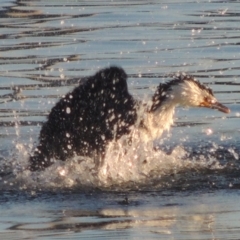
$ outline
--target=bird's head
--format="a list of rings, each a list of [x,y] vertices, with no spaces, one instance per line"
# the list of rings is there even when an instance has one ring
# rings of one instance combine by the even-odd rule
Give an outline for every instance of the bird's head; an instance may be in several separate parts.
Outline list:
[[[180,105],[190,107],[204,107],[218,110],[225,113],[230,113],[230,109],[218,102],[213,93],[211,89],[206,86],[202,84],[193,77],[188,75],[180,74],[175,79],[168,82],[164,84],[160,84],[156,92],[153,97],[152,112],[158,108],[167,101],[175,104],[176,105]]]

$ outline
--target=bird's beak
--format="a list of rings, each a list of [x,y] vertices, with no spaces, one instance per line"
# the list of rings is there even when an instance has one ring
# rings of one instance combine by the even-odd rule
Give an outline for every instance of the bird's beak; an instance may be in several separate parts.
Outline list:
[[[230,113],[230,109],[225,106],[222,104],[216,101],[212,102],[207,101],[203,103],[202,102],[201,106],[213,109],[215,109],[222,112],[226,113]]]
[[[222,104],[218,102],[216,102],[212,104],[211,103],[210,108],[219,110],[220,111],[224,113],[230,113],[230,109],[225,106]]]

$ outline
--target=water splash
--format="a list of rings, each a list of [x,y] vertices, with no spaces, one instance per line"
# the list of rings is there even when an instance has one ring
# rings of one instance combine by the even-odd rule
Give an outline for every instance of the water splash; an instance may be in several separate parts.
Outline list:
[[[232,187],[234,183],[228,179],[227,173],[234,167],[223,164],[214,155],[220,148],[216,145],[198,155],[193,155],[181,146],[176,146],[170,153],[154,147],[152,143],[146,144],[140,141],[130,146],[124,144],[126,139],[122,138],[120,142],[113,142],[109,144],[105,158],[101,165],[97,167],[94,159],[78,156],[68,159],[66,162],[58,161],[44,171],[34,172],[30,172],[27,168],[30,149],[29,146],[19,143],[15,145],[18,152],[13,158],[11,165],[11,172],[6,175],[1,177],[0,189],[41,190],[74,189],[89,190],[98,189],[112,191],[135,190],[155,190],[172,189],[201,188],[205,185],[212,187],[221,186],[221,184]],[[234,157],[238,156],[236,150],[229,148],[228,153]],[[211,156],[206,154],[211,152]]]
[[[218,151],[224,149],[214,141],[209,149],[201,148],[197,153],[178,145],[170,151],[159,147],[159,142],[146,142],[136,131],[133,135],[133,140],[131,144],[126,144],[128,140],[128,136],[123,136],[118,142],[111,142],[108,146],[105,157],[100,165],[96,165],[96,160],[88,157],[75,156],[67,161],[58,161],[44,171],[36,172],[31,172],[27,169],[29,159],[33,146],[33,142],[32,137],[26,144],[21,138],[21,134],[18,115],[14,112],[15,126],[15,133],[16,137],[13,141],[15,148],[4,161],[1,161],[1,173],[0,189],[40,190],[75,189],[97,189],[113,191],[134,190],[161,190],[166,188],[170,189],[175,188],[181,189],[202,187],[205,185],[213,187],[220,186],[234,187],[234,181],[228,179],[229,175],[228,173],[235,174],[239,169],[237,160],[239,159],[238,151],[232,147],[226,147],[224,153],[218,154]],[[209,127],[202,131],[208,136],[213,134],[213,130]],[[64,110],[69,114],[71,110],[69,107]],[[224,160],[227,158],[226,162],[219,159],[220,154]],[[65,133],[67,138],[71,137],[69,133]],[[139,109],[141,115],[144,109]],[[164,143],[164,137],[160,141]],[[146,102],[145,107],[150,104]],[[71,144],[66,147],[71,148]],[[229,159],[233,160],[229,164]]]
[[[37,190],[78,189],[98,189],[112,191],[135,190],[157,190],[177,188],[179,189],[208,187],[224,186],[233,187],[235,183],[232,176],[238,174],[239,165],[238,161],[239,157],[238,150],[233,147],[223,147],[214,142],[208,148],[200,147],[197,151],[196,147],[188,148],[178,145],[171,149],[170,145],[163,147],[159,145],[159,141],[146,143],[142,137],[136,131],[132,136],[131,144],[126,144],[129,140],[129,136],[124,136],[116,142],[110,142],[107,148],[104,160],[100,164],[96,164],[96,160],[88,157],[75,156],[65,161],[57,161],[45,170],[37,172],[30,172],[27,168],[29,164],[29,157],[32,151],[33,145],[33,141],[31,137],[26,143],[21,139],[21,135],[18,116],[15,113],[15,139],[13,143],[15,147],[7,157],[1,157],[1,174],[0,189],[17,189],[34,191]],[[208,128],[203,132],[208,136],[213,134],[212,129]],[[168,139],[168,135],[166,138],[161,138],[161,145],[164,145],[164,141]],[[70,133],[66,133],[66,137],[70,137]]]

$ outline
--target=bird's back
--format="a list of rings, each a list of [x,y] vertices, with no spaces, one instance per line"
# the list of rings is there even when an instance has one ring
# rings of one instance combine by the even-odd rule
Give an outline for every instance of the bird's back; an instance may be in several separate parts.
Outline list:
[[[52,159],[56,159],[65,160],[75,154],[83,156],[87,156],[99,158],[99,155],[104,155],[106,144],[114,139],[119,139],[121,136],[130,132],[130,127],[137,121],[136,105],[133,97],[129,94],[127,86],[127,76],[123,69],[116,67],[111,67],[102,70],[90,77],[63,98],[52,108],[47,121],[43,126],[40,133],[39,141],[39,145],[30,159],[30,169],[33,170],[43,169],[52,164]]]

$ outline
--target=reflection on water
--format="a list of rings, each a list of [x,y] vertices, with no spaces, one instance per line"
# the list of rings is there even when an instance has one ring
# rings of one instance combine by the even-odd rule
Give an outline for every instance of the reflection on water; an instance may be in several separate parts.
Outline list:
[[[18,199],[19,202],[25,201],[24,208],[18,208],[19,203],[15,203],[11,199],[9,204],[14,211],[14,215],[21,215],[21,219],[16,220],[12,213],[9,214],[7,209],[3,209],[0,219],[1,224],[4,224],[6,231],[0,233],[0,236],[6,239],[13,239],[10,237],[15,237],[14,232],[18,232],[19,236],[27,238],[37,237],[45,239],[59,239],[80,238],[90,238],[133,239],[139,239],[139,237],[147,239],[237,239],[239,232],[237,223],[239,220],[239,207],[233,207],[234,203],[234,199],[239,194],[221,191],[208,193],[195,192],[196,196],[185,193],[178,193],[162,192],[161,194],[152,192],[139,193],[133,192],[128,194],[129,201],[129,205],[121,205],[119,200],[125,196],[123,194],[115,195],[110,193],[106,194],[102,193],[87,194],[71,193],[59,193],[54,195],[54,197],[62,200],[53,205],[53,194],[42,194],[30,200],[27,196]],[[34,215],[32,213],[32,208],[36,209]],[[233,198],[226,197],[230,193]],[[149,207],[149,199],[151,199],[151,207]]]
[[[19,1],[11,2],[6,0],[1,3],[0,64],[0,118],[1,200],[3,207],[0,223],[0,238],[11,239],[22,237],[47,239],[75,237],[89,237],[87,230],[92,230],[90,237],[109,237],[114,239],[139,238],[139,234],[147,239],[238,239],[239,231],[233,221],[238,222],[239,216],[234,193],[217,191],[202,198],[202,203],[198,193],[189,191],[198,189],[239,188],[239,170],[240,134],[239,121],[240,114],[239,47],[239,4],[235,1],[206,1],[199,3],[192,1],[170,1],[162,3],[158,1],[68,1],[63,3],[55,1]],[[165,187],[175,193],[164,199],[162,195],[155,192],[135,200],[129,197],[130,205],[118,205],[125,198],[117,199],[106,193],[110,200],[106,202],[95,195],[90,199],[70,193],[65,194],[75,201],[73,206],[65,195],[56,197],[53,193],[41,198],[30,188],[30,197],[25,197],[23,191],[10,192],[12,181],[20,181],[18,188],[25,189],[25,183],[22,179],[14,178],[21,167],[22,159],[26,159],[36,142],[39,131],[51,108],[60,97],[77,85],[82,78],[94,73],[98,69],[110,65],[121,65],[129,75],[129,89],[138,98],[145,98],[153,92],[154,86],[168,78],[170,74],[180,71],[184,71],[194,75],[202,82],[209,84],[219,100],[231,109],[231,114],[223,117],[220,113],[196,109],[177,109],[176,123],[172,131],[159,141],[158,146],[170,155],[169,162],[157,168],[148,175],[141,174],[136,178],[131,178],[131,168],[127,168],[130,181],[126,184],[136,190],[140,187],[136,179],[144,180],[143,190],[161,190]],[[187,154],[182,157],[188,160],[179,162],[174,159],[180,152],[173,147],[183,145]],[[53,176],[51,170],[41,177],[47,181],[42,183],[41,188],[48,181],[58,181],[60,176]],[[182,190],[188,191],[190,197],[198,196],[189,202],[187,198],[177,195]],[[78,172],[72,172],[68,179],[78,180]],[[121,185],[107,190],[122,191]],[[162,168],[168,168],[167,175],[162,174]],[[88,167],[84,165],[82,169],[83,174]],[[40,180],[33,177],[34,184]],[[138,166],[144,171],[145,166]],[[13,176],[7,176],[13,171]],[[196,200],[196,205],[190,204]]]

